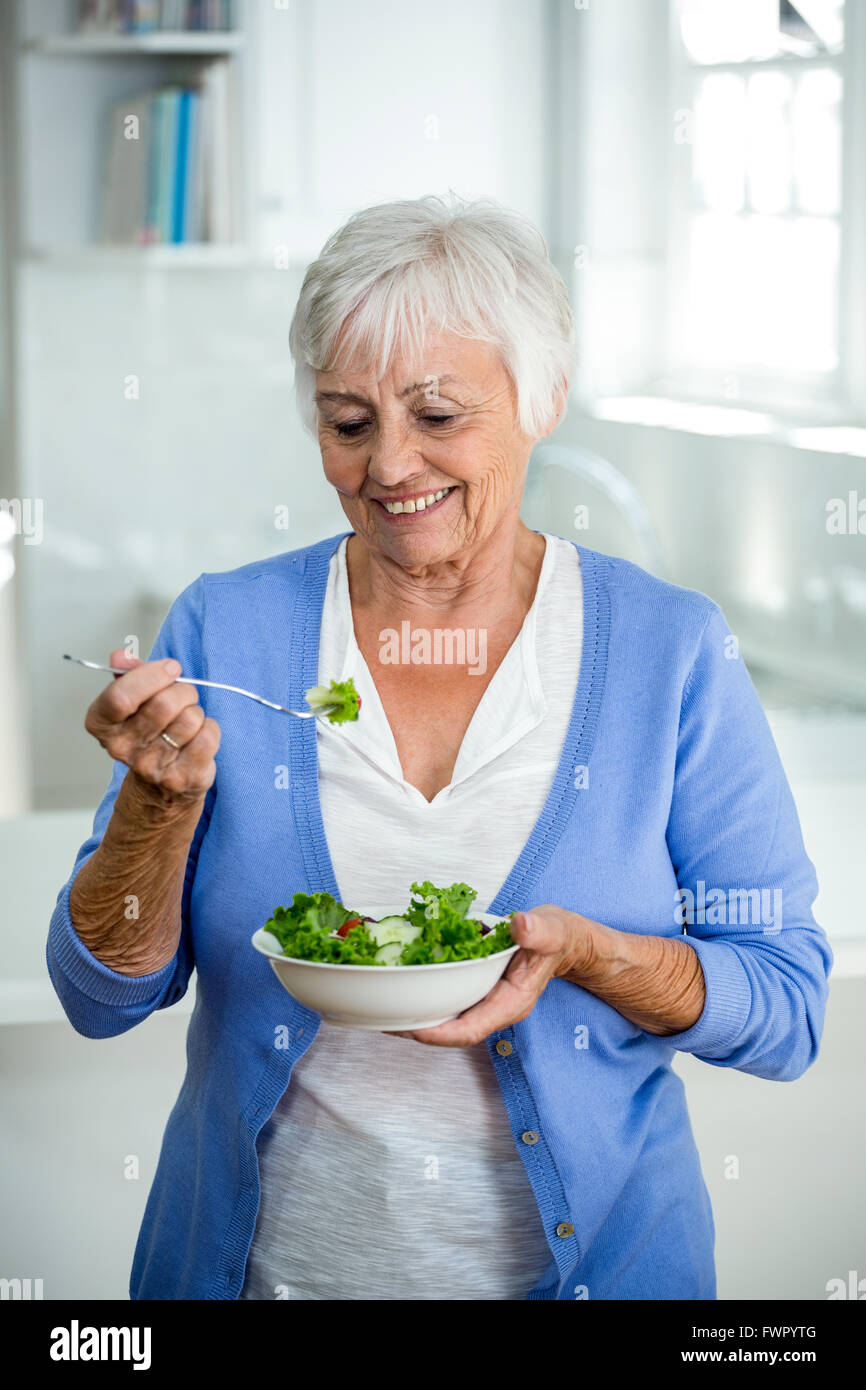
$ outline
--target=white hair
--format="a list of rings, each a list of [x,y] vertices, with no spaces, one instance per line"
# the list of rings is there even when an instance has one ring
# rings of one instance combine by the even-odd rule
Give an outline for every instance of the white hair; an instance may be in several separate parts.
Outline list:
[[[289,332],[298,407],[305,427],[316,435],[315,372],[347,369],[350,364],[384,375],[397,351],[421,360],[428,333],[445,332],[494,344],[515,388],[518,426],[530,437],[539,438],[550,430],[560,390],[568,391],[574,367],[574,324],[565,284],[549,258],[543,235],[529,219],[488,198],[464,201],[450,191],[447,199],[432,195],[413,200],[396,200],[361,209],[332,234],[306,272]]]

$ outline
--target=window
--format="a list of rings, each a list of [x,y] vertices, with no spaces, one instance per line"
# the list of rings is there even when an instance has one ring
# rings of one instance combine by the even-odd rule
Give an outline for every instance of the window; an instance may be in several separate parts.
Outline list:
[[[842,300],[841,287],[850,288],[852,264],[845,260],[850,218],[846,219],[846,164],[843,160],[846,86],[845,0],[671,0],[671,30],[675,108],[667,282],[666,380],[658,387],[690,396],[788,409],[840,408],[848,395],[846,317],[854,308]]]

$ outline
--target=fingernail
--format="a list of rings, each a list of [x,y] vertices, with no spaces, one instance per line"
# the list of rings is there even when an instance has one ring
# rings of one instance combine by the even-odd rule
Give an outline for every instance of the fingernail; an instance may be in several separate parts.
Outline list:
[[[181,670],[181,665],[176,659],[168,659],[164,661],[164,667],[168,673],[175,676],[180,674]]]
[[[533,935],[534,925],[531,916],[526,913],[521,913],[520,915],[522,922],[523,934],[527,936]]]

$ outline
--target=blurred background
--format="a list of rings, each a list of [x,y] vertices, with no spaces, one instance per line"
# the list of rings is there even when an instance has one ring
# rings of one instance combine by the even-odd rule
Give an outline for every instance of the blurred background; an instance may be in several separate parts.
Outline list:
[[[350,212],[376,201],[438,193],[493,197],[535,219],[573,297],[580,362],[566,419],[532,457],[523,511],[527,523],[626,558],[720,602],[762,699],[789,777],[821,888],[815,911],[837,953],[822,1056],[802,1080],[784,1087],[678,1056],[718,1225],[719,1297],[825,1299],[832,1278],[866,1291],[865,1147],[861,1022],[866,1004],[866,933],[859,870],[866,827],[866,4],[856,0],[501,0],[283,0],[3,0],[0,126],[0,880],[3,902],[0,1055],[7,1175],[0,1276],[43,1278],[45,1297],[126,1297],[130,1258],[165,1121],[183,1075],[187,999],[124,1036],[99,1044],[72,1034],[46,977],[44,947],[50,913],[106,786],[111,765],[81,723],[104,678],[61,661],[63,651],[102,661],[120,644],[146,655],[169,604],[190,580],[343,531],[346,521],[295,412],[286,334],[305,266]]]

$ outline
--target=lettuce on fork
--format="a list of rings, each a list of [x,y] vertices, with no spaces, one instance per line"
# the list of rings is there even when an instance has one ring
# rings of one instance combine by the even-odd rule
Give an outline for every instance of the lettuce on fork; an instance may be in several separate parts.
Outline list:
[[[351,678],[343,682],[331,681],[329,686],[313,686],[305,692],[305,698],[311,710],[326,711],[329,722],[337,724],[357,720],[361,702]]]
[[[348,909],[327,893],[295,894],[290,908],[278,907],[264,927],[278,939],[285,955],[295,959],[339,963],[372,965],[395,964],[411,965],[436,964],[488,956],[514,945],[507,919],[490,928],[467,915],[477,891],[462,882],[440,889],[427,881],[412,884],[413,897],[405,913],[376,921]]]

